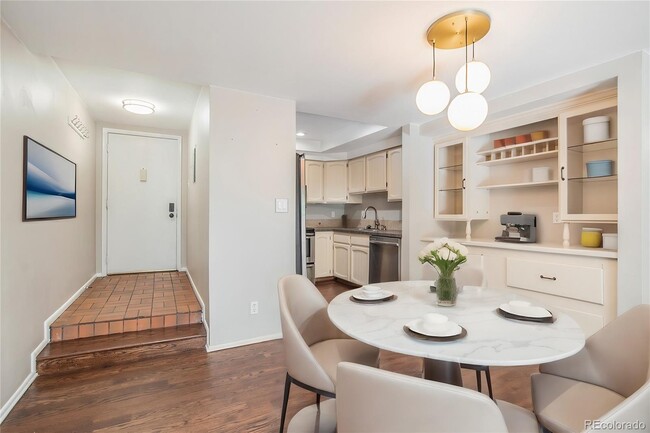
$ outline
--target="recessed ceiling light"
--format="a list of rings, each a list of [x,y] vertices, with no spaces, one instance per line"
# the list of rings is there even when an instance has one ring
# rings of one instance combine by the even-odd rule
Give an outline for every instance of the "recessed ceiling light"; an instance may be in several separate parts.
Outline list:
[[[296,136],[301,137],[305,136],[306,134],[307,133],[300,131],[302,132],[298,132],[297,131]]]
[[[139,114],[150,114],[154,113],[155,109],[154,104],[145,101],[133,99],[127,99],[122,101],[123,108],[128,111],[132,113]]]

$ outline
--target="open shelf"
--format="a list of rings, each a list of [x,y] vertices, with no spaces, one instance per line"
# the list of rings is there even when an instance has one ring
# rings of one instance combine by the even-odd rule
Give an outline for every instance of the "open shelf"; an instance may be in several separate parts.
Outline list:
[[[593,152],[605,150],[616,149],[618,144],[616,138],[612,138],[607,140],[587,143],[585,143],[568,146],[569,150],[577,152]]]
[[[518,188],[535,187],[540,186],[557,185],[559,180],[548,180],[550,181],[530,182],[526,182],[506,184],[483,185],[479,185],[478,188],[483,189],[499,189]]]
[[[537,153],[523,155],[498,159],[492,159],[488,161],[483,161],[477,162],[477,165],[481,165],[488,166],[508,164],[528,161],[544,159],[548,159],[557,157],[558,153],[557,149],[554,150]]]
[[[529,146],[540,144],[550,143],[558,140],[558,137],[550,137],[552,138],[547,138],[539,140],[518,144],[498,148],[494,148],[476,152],[477,155],[488,155],[494,153],[500,152],[506,150],[510,150],[522,148]]]
[[[581,182],[588,182],[609,181],[616,181],[617,179],[617,175],[609,175],[605,176],[600,176],[582,177],[578,177],[568,178],[568,181]]]

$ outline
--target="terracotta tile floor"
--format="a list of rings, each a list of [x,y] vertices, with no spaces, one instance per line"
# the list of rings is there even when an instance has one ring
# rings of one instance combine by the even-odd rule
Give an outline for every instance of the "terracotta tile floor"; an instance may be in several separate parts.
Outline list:
[[[195,296],[186,273],[182,272],[158,272],[150,273],[113,275],[96,279],[50,327],[51,342],[135,331],[197,323],[201,323],[201,308]]]

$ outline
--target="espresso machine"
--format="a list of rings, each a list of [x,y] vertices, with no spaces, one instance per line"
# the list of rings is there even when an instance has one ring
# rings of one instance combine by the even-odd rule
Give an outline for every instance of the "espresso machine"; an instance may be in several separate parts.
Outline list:
[[[528,214],[523,214],[520,212],[509,212],[505,215],[501,215],[500,222],[505,227],[500,236],[495,237],[496,241],[506,242],[529,243],[536,243],[536,215]]]

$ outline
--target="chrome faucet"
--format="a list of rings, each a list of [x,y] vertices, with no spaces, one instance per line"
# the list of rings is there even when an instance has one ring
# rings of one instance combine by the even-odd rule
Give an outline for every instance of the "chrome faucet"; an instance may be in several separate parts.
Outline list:
[[[375,228],[375,229],[379,230],[380,228],[380,224],[379,222],[376,208],[373,206],[369,206],[363,211],[362,216],[362,218],[365,219],[367,218],[367,211],[370,209],[374,210],[375,214],[374,224]]]

